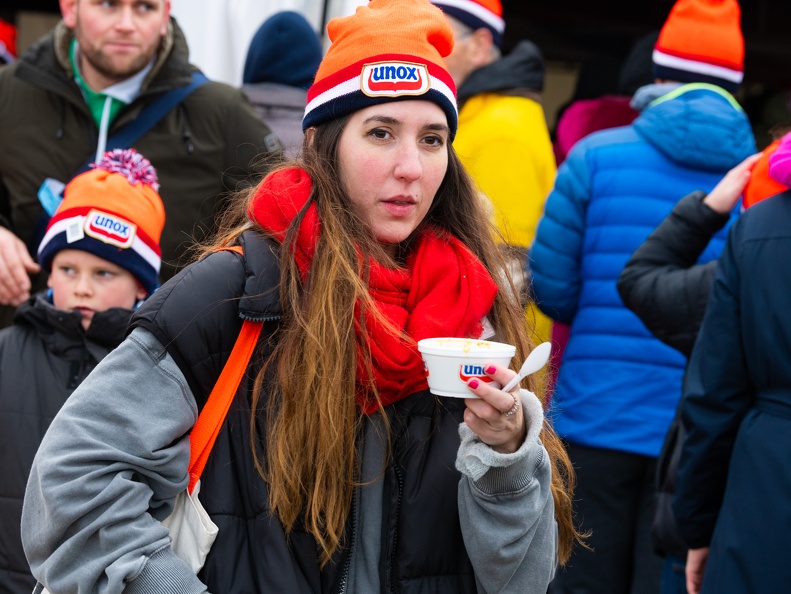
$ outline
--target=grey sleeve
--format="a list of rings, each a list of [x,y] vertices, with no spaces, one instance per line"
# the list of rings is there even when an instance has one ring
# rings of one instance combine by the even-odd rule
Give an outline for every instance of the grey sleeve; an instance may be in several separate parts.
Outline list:
[[[75,391],[52,422],[35,457],[25,496],[22,518],[22,541],[33,575],[52,593],[202,593],[207,589],[171,550],[168,531],[159,521],[171,512],[174,497],[187,486],[190,449],[188,435],[197,418],[197,407],[180,369],[152,334],[138,328],[115,350],[107,356]]]
[[[551,467],[547,453],[539,439],[543,418],[542,404],[534,394],[521,390],[522,407],[529,430],[521,448],[513,454],[499,454],[485,444],[462,422],[459,429],[462,440],[455,464],[463,475],[459,485],[459,511],[464,542],[475,572],[479,593],[496,593],[545,594],[555,571],[557,562],[558,530],[554,515],[554,504],[550,489]]]

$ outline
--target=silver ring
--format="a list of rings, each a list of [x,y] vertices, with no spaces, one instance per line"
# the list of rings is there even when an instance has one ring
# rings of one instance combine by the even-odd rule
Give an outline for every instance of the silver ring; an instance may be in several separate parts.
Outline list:
[[[512,408],[508,411],[503,413],[502,414],[506,416],[511,416],[515,414],[519,409],[521,404],[519,398],[516,394],[511,393],[512,396],[514,400],[514,404]]]

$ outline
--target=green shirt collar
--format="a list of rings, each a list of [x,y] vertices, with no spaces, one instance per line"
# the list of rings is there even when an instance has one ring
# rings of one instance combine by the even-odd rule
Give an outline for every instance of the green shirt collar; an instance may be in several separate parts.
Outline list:
[[[109,114],[108,125],[111,125],[118,115],[120,111],[127,103],[104,92],[98,92],[91,89],[84,79],[79,70],[77,57],[78,45],[77,40],[73,39],[71,45],[69,55],[74,77],[82,92],[84,98],[97,127],[101,127],[102,117],[109,97]]]

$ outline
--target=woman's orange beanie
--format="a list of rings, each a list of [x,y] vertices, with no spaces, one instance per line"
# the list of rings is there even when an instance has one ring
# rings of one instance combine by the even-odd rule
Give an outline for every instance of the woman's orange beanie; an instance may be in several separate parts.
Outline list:
[[[453,47],[453,34],[441,11],[426,0],[372,0],[366,5],[358,7],[354,15],[332,19],[327,27],[331,45],[317,71],[314,84],[308,90],[303,129],[350,114],[366,107],[395,100],[418,99],[432,101],[441,107],[446,114],[452,138],[455,134],[458,120],[455,85],[445,66],[443,58],[449,55]]]

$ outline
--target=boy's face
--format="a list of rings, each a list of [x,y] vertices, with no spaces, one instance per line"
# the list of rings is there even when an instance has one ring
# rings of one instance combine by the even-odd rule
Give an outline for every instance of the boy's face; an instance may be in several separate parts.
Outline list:
[[[52,271],[48,280],[48,285],[52,290],[53,305],[57,309],[80,312],[82,316],[82,325],[87,331],[95,313],[115,307],[130,309],[134,307],[135,303],[147,294],[130,272],[106,260],[85,251],[64,248],[55,255],[52,262]]]

